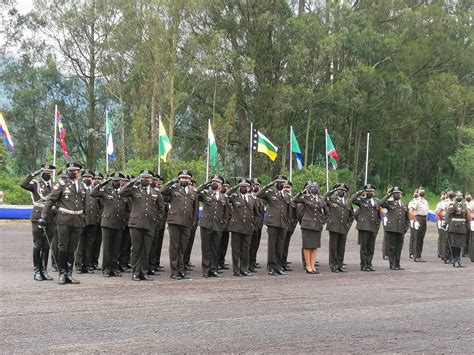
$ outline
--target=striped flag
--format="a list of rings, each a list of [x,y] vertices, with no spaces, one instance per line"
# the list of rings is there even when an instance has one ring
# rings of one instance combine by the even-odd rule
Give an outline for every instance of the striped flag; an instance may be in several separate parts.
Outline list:
[[[2,113],[0,111],[0,135],[3,136],[3,139],[6,147],[12,152],[14,152],[14,145],[5,121]]]
[[[293,127],[291,127],[291,147],[292,153],[294,153],[296,157],[297,166],[300,171],[303,167],[302,160],[302,154],[294,132]]]
[[[65,141],[66,133],[66,131],[63,126],[61,120],[61,115],[59,111],[59,109],[56,113],[56,120],[59,133],[60,137],[60,143],[63,153],[64,158],[67,160],[69,156],[68,153]]]
[[[277,155],[278,147],[273,144],[264,134],[257,130],[254,125],[252,136],[252,149],[265,154],[273,161],[276,159]]]
[[[169,153],[172,148],[172,146],[168,136],[162,123],[161,117],[160,116],[159,123],[159,158],[166,162],[167,158],[167,154]]]
[[[209,159],[212,166],[215,167],[217,164],[217,147],[214,135],[212,129],[211,124],[209,119],[208,136],[208,143]]]
[[[114,148],[112,134],[112,129],[109,117],[109,114],[107,110],[106,113],[106,148],[107,156],[110,161],[114,160]]]
[[[327,135],[326,146],[326,154],[329,158],[329,160],[334,169],[336,169],[338,165],[337,163],[339,159],[338,154],[330,137],[328,133]]]

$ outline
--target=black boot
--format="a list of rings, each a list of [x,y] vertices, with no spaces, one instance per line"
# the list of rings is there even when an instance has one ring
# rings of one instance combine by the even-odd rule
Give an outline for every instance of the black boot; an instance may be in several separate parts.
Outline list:
[[[75,279],[72,275],[72,271],[68,271],[70,272],[67,272],[66,277],[66,282],[68,283],[75,284],[79,284],[80,282],[79,280]]]
[[[42,259],[41,275],[44,281],[45,280],[52,281],[53,279],[53,277],[49,276],[48,272],[47,271],[47,267],[49,255],[49,249],[47,249],[42,251],[41,259]]]
[[[58,283],[58,284],[62,285],[66,284],[66,271],[64,270],[60,270],[59,274]]]
[[[40,269],[37,267],[35,267],[34,270],[34,280],[37,281],[43,281],[43,278],[42,278]]]
[[[41,259],[40,250],[36,248],[33,248],[33,254],[34,274],[34,280],[37,281],[42,281],[43,279],[41,276]]]

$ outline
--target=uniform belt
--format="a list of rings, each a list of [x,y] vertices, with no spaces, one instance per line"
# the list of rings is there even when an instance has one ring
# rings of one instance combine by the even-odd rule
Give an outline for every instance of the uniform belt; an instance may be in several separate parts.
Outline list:
[[[467,219],[459,218],[452,218],[451,221],[458,222],[465,222],[466,220]]]
[[[415,215],[418,217],[427,217],[427,215]]]
[[[79,215],[83,214],[83,211],[82,210],[78,211],[71,210],[60,207],[59,206],[58,210],[67,214],[75,215]]]

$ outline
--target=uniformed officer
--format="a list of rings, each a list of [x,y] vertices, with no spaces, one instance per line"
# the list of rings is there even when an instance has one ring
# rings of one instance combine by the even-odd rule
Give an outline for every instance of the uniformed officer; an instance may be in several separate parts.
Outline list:
[[[423,246],[426,233],[427,225],[427,218],[429,211],[429,205],[425,197],[425,192],[423,188],[418,188],[418,196],[409,210],[410,215],[410,219],[413,221],[413,225],[415,230],[415,248],[414,261],[417,262],[426,262],[422,257]]]
[[[258,201],[251,193],[251,185],[249,179],[241,179],[238,185],[229,192],[229,202],[232,206],[231,210],[232,212],[229,223],[229,230],[231,234],[232,260],[233,275],[239,277],[252,275],[249,271],[249,255],[251,238],[256,224],[256,219],[258,215]]]
[[[148,275],[159,275],[165,269],[161,265],[161,254],[164,236],[166,221],[168,211],[168,207],[167,198],[163,197],[165,204],[165,213],[164,217],[163,222],[156,226],[152,245],[150,253]],[[164,181],[162,177],[156,173],[153,179],[152,187],[159,191],[161,188]]]
[[[168,214],[168,227],[170,240],[169,251],[170,256],[171,278],[176,280],[185,279],[190,279],[189,273],[185,271],[184,262],[184,252],[188,244],[192,227],[196,222],[199,205],[197,193],[190,185],[192,174],[189,170],[183,170],[178,173],[178,178],[171,180],[164,184],[161,189],[162,196],[168,196],[170,202],[170,206]]]
[[[199,208],[196,212],[196,217],[193,225],[190,232],[190,236],[186,247],[184,252],[183,259],[185,267],[185,270],[189,272],[193,270],[195,266],[191,261],[191,255],[195,239],[195,236],[198,228],[199,216]],[[196,183],[195,179],[191,179],[190,185],[189,185],[193,190],[197,192]]]
[[[363,188],[354,194],[351,198],[353,204],[359,207],[357,222],[358,237],[360,245],[360,263],[361,271],[375,271],[372,264],[374,254],[376,237],[380,226],[380,201],[374,197],[376,187],[371,184],[366,184]]]
[[[414,221],[415,218],[412,219],[412,216],[410,216],[410,226],[409,231],[410,229],[409,250],[409,258],[413,259],[415,254],[416,242],[416,231]],[[414,191],[413,198],[408,204],[408,206],[409,212],[416,205],[416,201],[419,196],[418,191],[418,189]]]
[[[300,211],[299,216],[302,238],[302,243],[305,271],[309,274],[319,274],[319,272],[315,266],[316,260],[317,249],[321,247],[321,232],[326,221],[328,211],[325,200],[319,196],[319,186],[317,182],[309,181],[306,182],[302,191],[296,195],[293,201],[297,204],[296,209]]]
[[[442,254],[441,257],[445,264],[452,264],[452,255],[450,246],[449,241],[449,234],[447,230],[447,222],[446,220],[447,208],[450,204],[454,203],[455,195],[453,190],[449,189],[446,192],[446,198],[443,204],[441,204],[439,210],[437,211],[437,215],[442,221],[442,226],[441,226],[443,230],[441,244],[441,250]]]
[[[264,223],[267,227],[268,239],[267,264],[267,268],[269,275],[275,276],[282,275],[286,275],[282,267],[285,240],[290,216],[290,210],[291,198],[284,189],[284,185],[288,180],[284,175],[276,175],[272,181],[261,189],[256,195],[267,203],[267,212]],[[275,189],[271,188],[275,185]]]
[[[295,230],[298,223],[296,212],[296,206],[291,197],[292,186],[292,182],[288,181],[284,186],[285,191],[287,192],[291,199],[290,206],[289,222],[285,240],[284,247],[283,255],[282,268],[285,271],[294,271],[290,266],[291,262],[288,261],[288,255],[291,238]]]
[[[443,225],[443,219],[444,219],[442,211],[443,211],[443,206],[445,202],[445,191],[442,191],[440,195],[440,200],[437,204],[434,212],[437,222],[438,238],[438,242],[437,244],[438,248],[437,255],[438,253],[438,258],[442,258],[442,252],[441,248],[442,244],[442,237],[443,239],[442,233],[444,232]]]
[[[92,268],[95,270],[100,270],[99,264],[98,260],[99,260],[100,253],[102,242],[102,231],[100,227],[100,221],[103,209],[103,207],[99,200],[98,212],[98,216],[96,233],[92,250]],[[93,182],[94,187],[103,181],[104,177],[103,174],[97,171],[94,175]]]
[[[55,223],[53,215],[49,216],[46,222],[45,229],[39,228],[38,221],[41,217],[42,210],[46,196],[51,192],[52,188],[51,178],[55,167],[49,164],[43,164],[40,169],[27,176],[20,185],[24,189],[30,192],[33,203],[33,208],[31,217],[33,240],[33,254],[34,276],[34,280],[38,281],[54,279],[48,275],[47,268],[49,254],[50,244],[55,233]],[[39,176],[39,179],[34,178]]]
[[[455,194],[455,200],[447,206],[446,221],[448,227],[447,228],[453,264],[453,267],[458,268],[465,267],[461,263],[461,249],[466,247],[466,241],[465,237],[468,224],[471,220],[471,214],[467,207],[466,203],[463,202],[463,195],[461,191],[457,191]]]
[[[91,193],[91,197],[95,197],[99,199],[103,207],[100,226],[102,231],[102,243],[103,247],[102,271],[104,277],[121,276],[119,268],[119,260],[122,237],[125,226],[128,222],[125,218],[128,198],[118,195],[123,182],[124,175],[120,173],[114,173],[106,180],[95,186]]]
[[[403,247],[404,237],[405,234],[408,230],[410,223],[409,219],[408,208],[401,200],[403,191],[398,187],[396,186],[391,188],[389,193],[380,201],[381,207],[386,208],[387,210],[385,229],[387,233],[387,239],[389,259],[390,270],[404,270],[400,265],[401,252]]]
[[[152,280],[147,274],[149,264],[148,259],[153,239],[153,235],[157,224],[162,224],[164,217],[164,202],[161,193],[150,186],[154,173],[149,170],[142,170],[139,176],[129,182],[119,191],[119,195],[125,197],[129,197],[131,202],[131,210],[128,225],[130,230],[131,244],[131,255],[132,277],[132,281],[148,281]]]
[[[465,255],[470,258],[471,262],[474,262],[474,200],[472,200],[472,198],[471,194],[467,193],[466,194],[466,202],[467,208],[470,213],[471,216],[471,220],[469,222],[467,234],[468,238],[467,237],[468,250]]]
[[[256,219],[256,225],[252,237],[250,246],[249,263],[249,271],[253,273],[257,271],[254,269],[261,268],[257,260],[257,255],[260,244],[262,231],[263,227],[263,223],[265,208],[264,204],[262,200],[255,195],[260,189],[261,183],[259,179],[255,178],[252,180],[253,184],[253,189],[251,194],[257,201],[258,215]]]
[[[54,235],[52,239],[51,247],[52,261],[52,270],[56,272],[60,271],[59,270],[57,266],[58,254],[58,235],[56,225],[57,212],[55,204],[52,209],[53,213],[54,225]],[[59,175],[59,180],[65,183],[68,179],[68,173],[67,169],[62,169]]]
[[[229,219],[228,219],[226,224],[223,229],[222,234],[221,241],[219,246],[218,259],[218,266],[220,270],[228,270],[229,268],[229,264],[225,263],[225,259],[228,247],[230,237],[230,233],[228,229],[228,227]],[[230,185],[229,181],[225,180],[221,190],[222,193],[227,194],[228,190],[230,189]],[[231,208],[230,204],[228,208]]]
[[[124,229],[122,236],[122,240],[120,248],[119,265],[119,272],[130,272],[132,268],[130,264],[131,249],[130,230],[128,224],[130,214],[131,204],[131,198],[127,196],[127,207],[125,213],[125,221],[126,221]],[[121,186],[123,186],[131,180],[135,178],[134,176],[126,174],[121,181]]]
[[[229,216],[228,200],[226,194],[220,192],[225,179],[220,176],[214,175],[209,182],[203,184],[197,188],[198,197],[203,205],[201,218],[199,222],[201,240],[202,262],[202,275],[204,278],[211,277],[223,277],[218,272],[218,255],[223,229],[227,223]]]
[[[343,183],[337,183],[332,190],[328,192],[324,195],[327,207],[328,207],[328,215],[326,228],[329,232],[329,260],[331,271],[336,273],[348,271],[344,267],[344,259],[347,234],[351,226],[354,219],[354,213],[351,200],[345,196],[349,190],[349,186]]]
[[[99,225],[99,203],[97,198],[91,196],[91,192],[93,187],[93,178],[95,174],[89,169],[83,169],[82,176],[83,188],[85,192],[85,206],[84,211],[85,221],[85,225],[82,231],[75,257],[76,267],[77,274],[86,273],[94,273],[93,262],[94,243]]]
[[[58,209],[57,216],[58,248],[58,260],[59,276],[58,283],[63,284],[68,283],[77,284],[80,282],[72,276],[74,261],[74,256],[84,224],[84,214],[86,194],[82,185],[79,180],[80,169],[83,167],[77,163],[67,163],[68,178],[65,182],[61,181],[53,187],[53,189],[46,198],[44,206],[41,213],[41,219],[38,220],[39,225],[46,225],[53,206],[55,203]]]

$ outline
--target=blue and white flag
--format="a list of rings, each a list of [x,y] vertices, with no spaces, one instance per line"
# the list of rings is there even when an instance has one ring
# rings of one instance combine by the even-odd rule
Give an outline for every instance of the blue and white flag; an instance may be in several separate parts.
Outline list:
[[[112,129],[109,118],[108,113],[108,111],[106,111],[106,149],[108,160],[110,161],[114,160],[114,150],[112,134]]]

